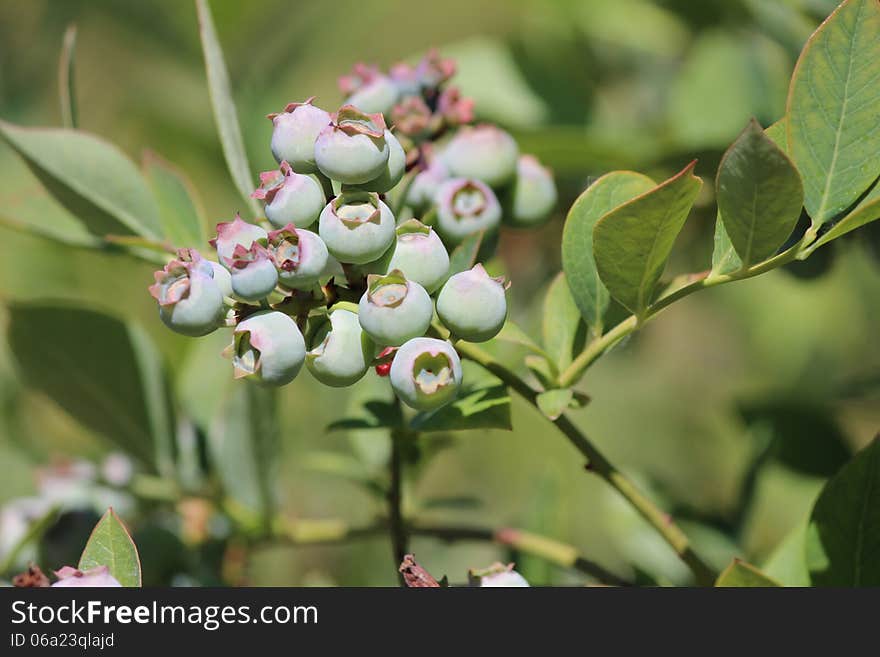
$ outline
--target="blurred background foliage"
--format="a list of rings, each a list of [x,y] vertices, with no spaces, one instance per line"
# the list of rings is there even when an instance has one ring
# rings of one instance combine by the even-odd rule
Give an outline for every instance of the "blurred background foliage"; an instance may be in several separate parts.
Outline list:
[[[255,171],[273,168],[266,114],[314,94],[328,108],[341,100],[335,80],[359,60],[386,66],[435,46],[459,61],[458,85],[476,100],[477,114],[513,131],[523,151],[536,153],[559,177],[561,207],[549,225],[536,232],[505,232],[499,252],[513,281],[514,319],[533,334],[540,331],[540,296],[558,269],[563,212],[592,179],[613,168],[633,168],[662,179],[698,156],[697,173],[710,183],[721,154],[753,114],[766,126],[784,114],[788,78],[804,40],[837,3],[833,0],[541,0],[315,2],[215,0],[211,5],[231,76],[250,163]],[[822,482],[875,434],[880,423],[880,274],[876,224],[794,266],[687,299],[592,368],[581,386],[593,402],[573,416],[592,438],[674,515],[719,567],[735,554],[762,564],[790,531],[798,531]],[[259,546],[245,553],[229,536],[228,521],[194,499],[171,505],[156,491],[123,483],[112,444],[66,412],[61,401],[25,387],[15,347],[82,349],[99,362],[103,350],[72,312],[58,317],[55,335],[12,334],[0,346],[0,504],[38,493],[69,509],[42,539],[39,554],[52,568],[75,560],[97,509],[112,501],[133,525],[144,564],[145,583],[384,584],[395,583],[387,539],[379,536],[338,547]],[[23,125],[60,125],[56,65],[64,29],[72,22],[79,28],[75,67],[80,127],[114,142],[138,163],[148,148],[180,169],[195,185],[208,223],[229,219],[242,204],[228,176],[211,114],[194,9],[190,2],[95,0],[1,2],[0,7],[0,118]],[[643,573],[660,582],[687,582],[687,573],[666,545],[597,479],[584,475],[578,455],[529,408],[514,399],[513,430],[422,436],[423,460],[407,481],[408,510],[423,520],[522,527],[577,545],[590,558],[625,576]],[[227,335],[191,341],[163,329],[146,289],[153,268],[124,254],[80,248],[78,222],[46,194],[39,182],[4,143],[0,158],[0,324],[8,324],[11,303],[49,300],[101,311],[152,338],[188,411],[201,426],[215,422],[230,372],[219,355]],[[282,426],[277,457],[279,508],[289,518],[335,518],[363,526],[382,510],[381,500],[343,473],[381,473],[388,442],[383,432],[324,432],[349,400],[304,376],[283,390],[279,402]],[[534,559],[476,543],[447,544],[416,538],[412,549],[431,571],[458,581],[468,568],[510,558],[533,583],[581,582],[581,578]],[[668,275],[709,268],[714,221],[713,186],[708,183],[677,245]],[[35,216],[48,214],[69,232],[71,244],[59,244],[25,229]],[[0,559],[19,517],[7,505],[0,528]],[[350,395],[367,397],[377,384],[369,376]],[[130,363],[115,359],[104,367],[123,372]],[[194,437],[193,472],[203,458]],[[496,349],[512,359],[520,355],[509,346]]]

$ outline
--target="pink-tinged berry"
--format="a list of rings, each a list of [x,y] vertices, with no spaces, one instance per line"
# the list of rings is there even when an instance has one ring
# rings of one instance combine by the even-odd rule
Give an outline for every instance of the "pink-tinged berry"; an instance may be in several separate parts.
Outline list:
[[[320,132],[331,123],[331,117],[329,113],[312,105],[313,97],[302,103],[289,103],[282,112],[268,115],[273,124],[273,132],[271,140],[271,150],[277,162],[287,161],[298,172],[302,174],[318,171],[315,159],[315,143]]]
[[[122,587],[121,583],[111,575],[107,566],[100,566],[84,571],[69,566],[65,566],[54,573],[59,580],[50,586],[59,588],[80,587],[92,588],[103,587]]]
[[[359,63],[355,65],[352,74],[340,78],[339,83],[341,91],[349,96],[344,103],[355,106],[368,113],[388,113],[398,100],[400,92],[398,87],[391,78],[381,73],[378,68]]]
[[[453,176],[477,179],[494,188],[500,187],[513,180],[516,171],[518,152],[517,144],[510,134],[493,125],[485,124],[472,127],[464,127],[458,131],[445,150],[443,157]]]
[[[231,257],[225,259],[224,264],[230,272],[233,292],[238,297],[244,300],[253,302],[265,298],[274,290],[278,280],[278,273],[266,247],[254,241],[248,249],[241,245],[236,246]]]
[[[325,244],[317,234],[303,229],[298,229],[291,224],[268,234],[269,251],[278,273],[278,283],[288,289],[308,290],[316,285],[327,268],[329,255]]]
[[[514,569],[514,564],[508,564],[496,563],[487,568],[479,571],[473,570],[469,572],[469,579],[480,587],[528,587],[530,586],[525,578]]]
[[[154,273],[155,283],[149,289],[150,294],[155,298],[159,305],[160,318],[171,329],[184,335],[196,337],[208,334],[218,327],[223,318],[224,312],[223,294],[214,279],[214,274],[211,264],[202,258],[195,250],[184,249],[179,252],[179,258],[171,261],[161,270]]]
[[[419,284],[429,293],[436,291],[447,278],[450,263],[448,253],[442,241],[434,230],[415,219],[411,219],[397,226],[395,244],[380,261],[382,273],[389,273],[394,270],[400,270],[406,278]]]
[[[250,196],[264,201],[266,218],[276,227],[282,227],[291,224],[301,228],[306,228],[315,222],[326,202],[321,185],[311,176],[296,173],[286,161],[282,161],[278,170],[260,173],[261,186]]]
[[[337,112],[334,122],[321,132],[315,144],[315,160],[320,171],[332,180],[347,184],[359,184],[368,182],[381,174],[389,159],[390,149],[385,137],[386,125],[383,117],[380,113],[368,114],[351,105],[345,105]]]
[[[265,246],[267,242],[267,232],[260,226],[245,221],[237,214],[232,222],[217,223],[217,236],[210,241],[211,246],[216,249],[220,263],[227,267],[226,261],[232,257],[237,245],[249,249],[253,243],[259,243]]]
[[[454,245],[470,235],[483,231],[490,234],[499,227],[503,210],[494,192],[484,183],[476,179],[454,178],[444,182],[438,187],[435,198],[437,228],[447,244]]]

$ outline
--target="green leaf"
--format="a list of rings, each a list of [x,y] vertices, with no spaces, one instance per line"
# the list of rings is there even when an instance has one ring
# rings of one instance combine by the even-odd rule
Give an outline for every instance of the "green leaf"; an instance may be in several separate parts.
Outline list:
[[[262,212],[259,204],[249,195],[255,190],[239,124],[228,73],[207,0],[196,0],[200,35],[204,56],[211,102],[224,156],[233,182],[254,216],[260,216]]]
[[[800,56],[791,81],[787,112],[788,119],[787,134],[791,154],[803,178],[806,207],[815,225],[821,225],[850,206],[880,174],[880,160],[875,156],[880,149],[880,130],[877,125],[880,114],[880,26],[880,4],[875,0],[847,0],[838,7],[810,38]]]
[[[418,413],[411,422],[411,427],[415,430],[425,432],[482,429],[499,429],[512,430],[509,391],[505,386],[493,381],[485,381],[463,390],[455,401],[435,411]]]
[[[693,174],[694,161],[678,174],[649,191],[605,214],[595,225],[593,248],[599,275],[613,297],[638,317],[643,316],[651,301],[677,236],[683,226],[703,182]]]
[[[135,235],[157,239],[160,234],[159,213],[157,205],[141,175],[133,163],[114,146],[90,134],[73,130],[50,128],[23,128],[0,120],[0,134],[24,160],[48,191],[68,210],[83,221],[91,233],[100,236],[108,234]]]
[[[557,419],[571,406],[574,401],[574,397],[572,389],[554,389],[543,392],[538,395],[536,401],[539,409],[546,417],[552,421]]]
[[[525,347],[535,354],[545,357],[549,357],[546,351],[540,346],[521,328],[511,320],[507,320],[499,333],[494,338],[494,340],[510,343]]]
[[[45,394],[86,427],[102,435],[119,448],[149,464],[154,462],[155,439],[151,430],[163,413],[152,408],[167,398],[157,387],[165,384],[156,380],[157,373],[144,372],[140,367],[145,336],[133,337],[131,328],[118,320],[96,312],[68,307],[16,304],[11,306],[8,339],[23,379],[28,386]]]
[[[715,584],[716,587],[779,587],[781,584],[763,573],[754,566],[745,562],[735,558],[719,576]]]
[[[779,149],[788,154],[789,151],[787,139],[787,119],[784,117],[767,127],[764,131],[767,137],[773,141]]]
[[[378,400],[369,400],[362,404],[357,415],[337,420],[327,425],[327,431],[349,430],[356,429],[370,429],[393,428],[401,427],[403,422],[401,412],[397,404],[390,401]]]
[[[721,160],[716,182],[718,208],[728,236],[744,268],[773,256],[791,234],[798,220],[803,204],[803,189],[798,172],[789,159],[764,132],[760,125],[753,118]]]
[[[807,526],[806,522],[802,522],[788,534],[772,553],[764,565],[763,569],[766,574],[786,586],[792,586],[805,587],[810,585],[809,573],[806,563],[805,545]]]
[[[553,280],[546,294],[543,305],[542,334],[545,349],[559,373],[564,371],[571,363],[579,344],[583,342],[584,332],[580,330],[583,325],[580,311],[574,300],[564,273],[560,272]]]
[[[730,239],[724,226],[724,223],[719,212],[716,219],[714,238],[714,245],[712,259],[712,267],[711,274],[716,275],[729,274],[737,271],[742,268],[742,263]]]
[[[280,428],[278,422],[277,391],[243,382],[235,382],[229,387],[226,397],[208,430],[208,444],[209,454],[227,494],[240,508],[245,510],[262,524],[268,523],[275,508],[275,486],[280,446]]]
[[[475,265],[479,251],[481,247],[485,232],[481,232],[467,236],[450,254],[450,263],[448,277],[453,275],[470,269]]]
[[[206,223],[203,209],[196,190],[189,179],[181,171],[152,151],[146,151],[143,157],[143,168],[145,176],[158,203],[163,236],[167,240],[175,247],[203,247],[207,242]]]
[[[59,62],[59,95],[62,119],[62,123],[65,128],[77,128],[78,118],[75,89],[75,75],[74,66],[77,30],[75,24],[70,24],[64,34]]]
[[[621,205],[654,188],[656,183],[644,175],[629,171],[615,171],[602,176],[591,185],[576,199],[567,216],[563,232],[562,257],[563,269],[572,292],[572,296],[588,326],[596,335],[601,334],[604,314],[609,304],[609,294],[598,274],[594,257],[593,241],[594,227],[602,216]]]
[[[524,360],[526,366],[538,380],[541,386],[547,389],[552,389],[556,384],[557,373],[553,371],[551,363],[544,356],[531,355],[527,355]]]
[[[806,545],[807,563],[813,585],[846,587],[859,586],[880,586],[880,483],[880,436],[862,450],[832,478],[826,483],[813,508],[807,533]]]
[[[813,244],[809,247],[811,251],[852,231],[880,218],[880,183],[875,183],[871,190],[851,212],[835,224]]]
[[[110,574],[125,587],[140,587],[142,583],[141,565],[137,549],[126,527],[111,508],[104,515],[95,526],[79,560],[78,568],[83,571],[106,565]]]

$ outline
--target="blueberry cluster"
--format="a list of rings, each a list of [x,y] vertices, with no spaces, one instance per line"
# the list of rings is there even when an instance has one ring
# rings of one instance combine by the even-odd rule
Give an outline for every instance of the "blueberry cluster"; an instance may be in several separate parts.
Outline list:
[[[169,328],[188,336],[203,336],[224,325],[234,328],[228,352],[236,376],[275,386],[292,382],[304,364],[316,379],[330,387],[350,386],[374,367],[380,375],[388,374],[397,397],[415,410],[435,409],[454,399],[462,383],[461,362],[452,342],[428,336],[435,314],[454,338],[479,343],[499,333],[508,315],[504,281],[490,276],[481,264],[457,273],[450,272],[450,252],[464,239],[477,233],[492,236],[501,225],[534,226],[548,218],[557,200],[553,176],[533,156],[520,155],[514,138],[493,124],[473,125],[473,104],[448,83],[455,65],[433,51],[416,65],[397,64],[388,74],[361,64],[339,82],[347,101],[332,115],[308,101],[288,104],[282,112],[268,115],[273,125],[271,150],[280,168],[262,174],[254,197],[265,203],[265,220],[250,224],[239,216],[218,225],[212,244],[218,262],[203,258],[195,249],[183,249],[158,273],[150,290],[159,305],[160,317]]]

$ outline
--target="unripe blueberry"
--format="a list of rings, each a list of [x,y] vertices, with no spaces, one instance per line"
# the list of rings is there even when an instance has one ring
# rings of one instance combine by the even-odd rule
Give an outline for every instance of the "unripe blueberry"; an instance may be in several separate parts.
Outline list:
[[[426,168],[417,173],[408,191],[407,198],[408,203],[415,212],[423,212],[433,203],[441,184],[450,178],[448,167],[444,164],[441,158],[435,158]]]
[[[471,342],[483,342],[495,336],[503,327],[507,314],[507,304],[503,279],[490,277],[481,264],[477,264],[471,269],[454,275],[446,282],[437,298],[437,313],[443,323],[455,336]]]
[[[284,288],[306,290],[316,285],[327,268],[329,255],[325,244],[317,234],[303,229],[296,229],[291,223],[283,228],[269,233],[269,251],[278,273],[278,281]]]
[[[481,231],[490,233],[496,230],[500,224],[502,209],[495,194],[486,184],[474,179],[453,178],[439,185],[435,199],[436,205],[436,225],[445,242],[451,245],[456,244],[468,236]]]
[[[372,275],[367,278],[367,290],[360,300],[358,314],[361,325],[374,342],[381,346],[398,346],[412,338],[424,335],[430,324],[433,314],[433,303],[424,288],[416,282],[407,280],[400,271],[395,270],[384,276]]]
[[[450,264],[448,252],[436,232],[416,219],[410,219],[397,227],[396,243],[382,259],[384,274],[398,269],[409,280],[420,284],[429,293],[434,293],[446,279]]]
[[[523,155],[517,161],[517,173],[512,192],[511,206],[505,215],[505,219],[515,226],[535,226],[545,221],[550,215],[553,210],[557,200],[557,192],[553,176],[550,170],[542,166],[535,156]]]
[[[395,219],[390,209],[381,201],[376,193],[357,191],[347,191],[334,198],[323,210],[319,219],[319,234],[331,255],[342,263],[357,264],[365,264],[381,257],[395,240]]]
[[[386,75],[378,74],[365,82],[346,99],[345,104],[353,105],[368,113],[388,113],[399,100],[399,90],[396,84]]]
[[[217,237],[210,240],[210,244],[216,249],[220,263],[228,268],[227,261],[233,257],[236,247],[241,246],[248,250],[253,243],[267,244],[267,233],[261,226],[243,221],[238,213],[233,221],[217,224]]]
[[[67,587],[85,587],[89,588],[106,587],[122,587],[121,583],[111,575],[107,566],[100,566],[84,571],[69,566],[65,566],[54,573],[59,580],[50,586],[62,588]]]
[[[266,247],[254,241],[249,250],[240,245],[236,246],[233,256],[224,262],[230,271],[234,295],[246,301],[256,301],[264,298],[274,290],[278,280],[278,273]]]
[[[158,301],[161,320],[171,329],[184,335],[195,337],[206,335],[218,327],[224,315],[223,293],[213,277],[213,268],[194,250],[181,250],[179,259],[172,260],[161,270],[154,273],[155,283],[149,289],[150,294]]]
[[[406,169],[406,155],[403,148],[398,140],[387,128],[384,132],[384,137],[389,149],[389,155],[388,160],[381,173],[376,177],[365,183],[347,186],[347,188],[358,189],[379,193],[384,193],[395,187],[401,181]]]
[[[420,337],[407,342],[396,352],[390,371],[390,380],[395,393],[402,402],[415,409],[424,411],[436,409],[454,400],[462,382],[462,370],[459,356],[452,346],[447,342],[432,338]]]
[[[482,571],[471,571],[469,575],[471,580],[477,580],[480,587],[528,587],[530,586],[526,579],[514,569],[513,564],[506,564],[497,563]]]
[[[444,152],[444,160],[454,176],[479,179],[492,187],[500,187],[510,181],[516,173],[518,150],[517,144],[510,134],[493,125],[484,124],[479,126],[462,128],[450,142]]]
[[[213,278],[224,297],[231,297],[233,294],[231,276],[228,270],[219,263],[212,261],[207,261],[211,267]]]
[[[277,227],[282,227],[292,223],[295,227],[306,228],[315,222],[326,202],[321,185],[311,176],[295,173],[286,161],[282,161],[279,170],[260,173],[261,186],[251,196],[265,201],[265,213],[268,220]]]
[[[375,351],[374,344],[364,332],[359,322],[355,307],[347,308],[347,304],[340,304],[331,310],[328,316],[319,317],[309,336],[310,351],[306,354],[306,366],[315,378],[326,385],[334,387],[345,387],[353,384],[363,377],[369,368]]]
[[[318,170],[315,160],[315,142],[321,131],[332,122],[329,113],[312,105],[313,97],[302,103],[288,103],[283,112],[268,115],[274,126],[271,142],[271,151],[278,162],[287,161],[298,173],[312,173]]]
[[[385,121],[381,114],[367,114],[350,105],[345,105],[339,110],[333,123],[322,130],[315,144],[315,158],[318,168],[331,179],[346,184],[356,184],[365,183],[381,175],[389,159],[390,148],[385,138]]]
[[[474,101],[469,98],[462,97],[460,91],[457,87],[448,87],[442,91],[437,103],[437,110],[447,125],[452,126],[457,126],[467,124],[474,120]]]
[[[398,104],[393,107],[391,114],[392,122],[397,132],[412,138],[417,139],[428,137],[433,130],[438,127],[435,123],[432,112],[421,96],[412,95],[406,97]]]
[[[294,320],[287,315],[277,311],[260,311],[250,316],[235,327],[233,334],[233,343],[226,353],[232,356],[235,378],[247,378],[269,385],[278,386],[287,384],[295,378],[300,370],[305,358],[305,341]]]

